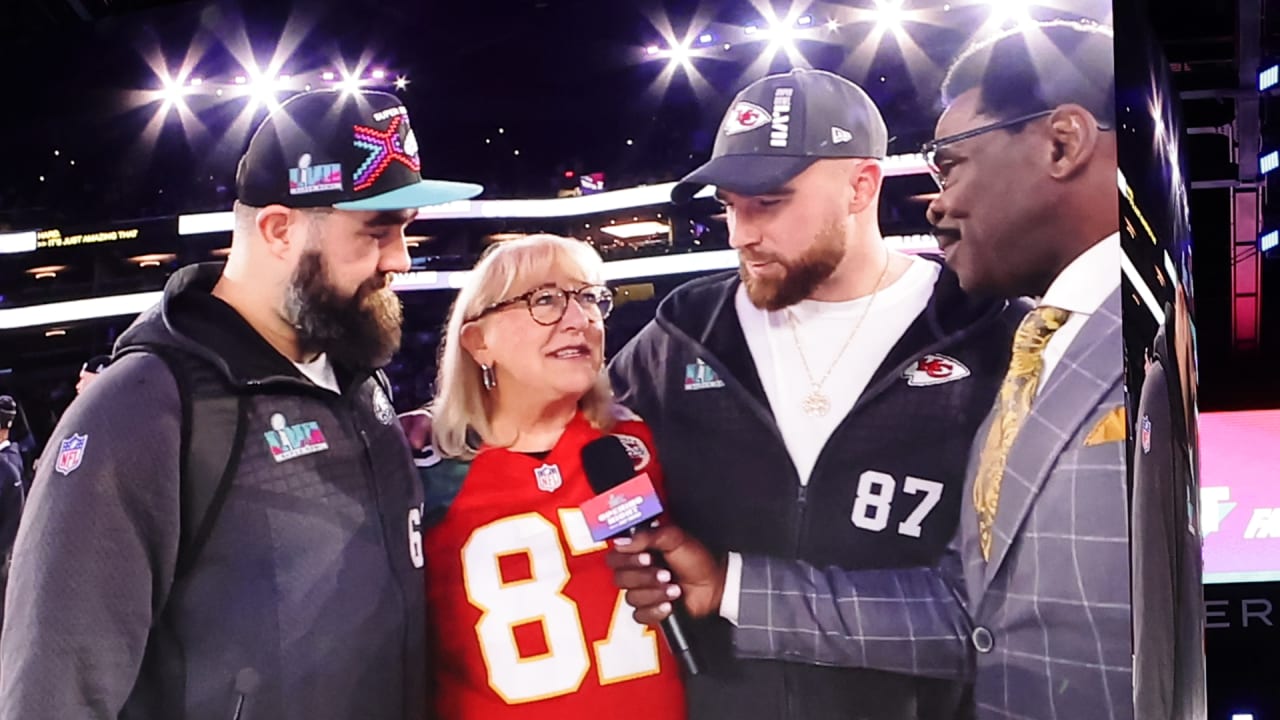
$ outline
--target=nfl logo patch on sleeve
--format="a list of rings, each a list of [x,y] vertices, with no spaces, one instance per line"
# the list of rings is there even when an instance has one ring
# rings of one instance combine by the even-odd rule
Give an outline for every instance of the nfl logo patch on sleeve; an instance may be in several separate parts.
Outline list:
[[[85,434],[74,434],[61,442],[55,465],[55,471],[66,476],[81,465],[87,443],[87,433]]]

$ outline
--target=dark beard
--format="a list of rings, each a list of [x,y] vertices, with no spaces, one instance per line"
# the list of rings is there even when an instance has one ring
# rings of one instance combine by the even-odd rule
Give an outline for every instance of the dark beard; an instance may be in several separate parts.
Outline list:
[[[380,273],[364,281],[351,297],[342,297],[331,284],[322,255],[317,250],[307,249],[301,258],[292,278],[285,304],[285,317],[296,330],[300,349],[307,354],[325,352],[336,365],[353,369],[375,369],[386,365],[399,348],[401,337],[402,312],[400,300],[390,288],[386,274]]]
[[[770,258],[783,266],[784,272],[780,279],[771,279],[752,277],[745,268],[745,260],[740,266],[740,277],[746,289],[749,300],[757,307],[769,311],[777,311],[795,304],[809,296],[824,282],[829,278],[845,256],[845,227],[840,223],[832,222],[819,231],[810,247],[795,261],[788,262],[779,258]]]

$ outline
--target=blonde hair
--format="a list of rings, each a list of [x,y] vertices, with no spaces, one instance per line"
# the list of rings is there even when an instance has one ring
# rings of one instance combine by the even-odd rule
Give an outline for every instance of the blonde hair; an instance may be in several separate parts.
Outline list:
[[[603,284],[603,261],[593,247],[581,241],[549,234],[535,234],[490,246],[470,273],[451,309],[441,347],[436,396],[431,403],[433,445],[441,456],[465,460],[474,458],[478,450],[478,438],[490,439],[492,435],[490,398],[483,386],[481,367],[460,343],[464,325],[490,305],[504,300],[521,281],[542,277],[556,268],[594,284]],[[617,420],[630,417],[629,413],[615,403],[607,375],[602,369],[594,385],[579,401],[579,407],[591,425],[603,431],[609,431]]]

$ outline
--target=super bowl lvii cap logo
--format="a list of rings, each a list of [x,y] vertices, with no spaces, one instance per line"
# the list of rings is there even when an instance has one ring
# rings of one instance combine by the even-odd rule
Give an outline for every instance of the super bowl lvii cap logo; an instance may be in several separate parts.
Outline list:
[[[296,195],[337,190],[341,191],[343,187],[342,166],[338,163],[327,163],[313,166],[311,153],[304,153],[299,159],[297,167],[289,169],[289,195]]]

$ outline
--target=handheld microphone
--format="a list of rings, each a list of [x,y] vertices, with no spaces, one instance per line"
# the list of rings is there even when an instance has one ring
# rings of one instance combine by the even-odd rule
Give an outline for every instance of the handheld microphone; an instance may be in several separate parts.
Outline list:
[[[232,720],[239,720],[242,716],[247,697],[256,691],[261,679],[257,671],[250,667],[244,667],[236,674],[235,689],[237,699]]]
[[[583,504],[582,509],[593,539],[601,542],[623,534],[634,534],[637,529],[662,513],[662,507],[647,473],[636,473],[633,462],[619,438],[606,435],[589,443],[581,451],[583,467],[590,485],[597,496]],[[688,639],[678,618],[683,616],[683,605],[674,601],[672,613],[660,623],[669,647],[689,675],[699,674],[699,668]],[[660,553],[650,550],[655,566],[669,570]]]

